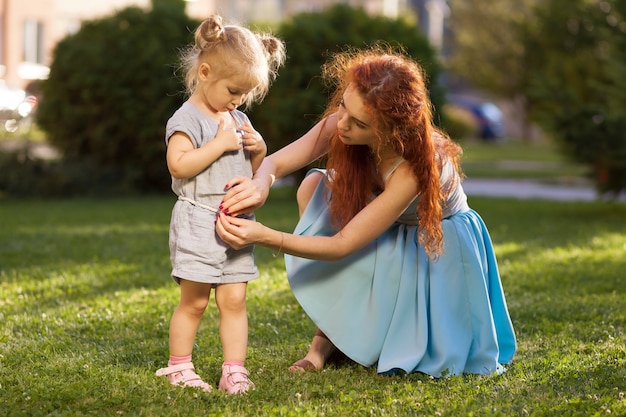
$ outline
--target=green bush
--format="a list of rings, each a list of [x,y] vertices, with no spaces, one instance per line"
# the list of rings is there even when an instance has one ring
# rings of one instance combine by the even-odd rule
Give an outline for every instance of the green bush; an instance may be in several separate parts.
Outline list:
[[[445,104],[442,109],[442,126],[452,139],[459,141],[469,138],[477,138],[480,132],[480,128],[476,119],[471,112],[466,109],[460,107],[452,104]]]
[[[61,151],[68,164],[75,166],[85,163],[90,165],[90,171],[117,172],[114,176],[107,175],[95,176],[103,180],[123,182],[124,186],[147,191],[169,189],[170,178],[166,168],[164,138],[166,121],[185,98],[181,80],[174,75],[180,49],[192,41],[191,31],[198,25],[185,15],[183,0],[155,0],[152,11],[132,7],[124,9],[113,15],[85,23],[78,32],[63,39],[55,48],[49,79],[42,84],[43,99],[38,112],[38,123],[46,132],[51,143]]]
[[[0,153],[0,171],[4,173],[0,178],[0,198],[48,198],[86,196],[100,197],[107,196],[129,195],[136,191],[134,178],[127,174],[123,175],[119,170],[109,167],[98,166],[90,159],[67,161],[56,159],[50,160],[38,158],[32,155],[27,147],[21,150]]]
[[[72,176],[78,166],[89,166],[90,180],[116,181],[120,184],[102,184],[93,186],[106,189],[168,190],[170,178],[165,165],[164,129],[166,121],[185,99],[183,82],[175,73],[179,51],[193,40],[191,31],[199,24],[185,15],[183,0],[153,0],[153,11],[130,7],[104,18],[86,22],[78,32],[63,39],[56,47],[49,79],[42,84],[43,99],[38,112],[38,123],[46,133],[52,145],[60,150],[66,160],[60,167],[69,167],[63,177],[68,179],[66,190],[58,189],[60,194],[88,192],[82,188],[90,183]],[[405,20],[370,16],[361,9],[340,5],[319,13],[303,13],[282,24],[276,34],[286,41],[289,58],[265,101],[250,111],[255,126],[267,140],[270,151],[275,151],[308,130],[325,108],[327,94],[319,79],[320,68],[330,54],[348,45],[362,47],[381,41],[404,47],[407,53],[422,63],[431,79],[431,97],[436,106],[443,102],[443,91],[436,82],[440,69],[434,51],[412,23]],[[100,170],[107,174],[95,175]]]
[[[564,150],[575,160],[586,164],[592,168],[594,180],[599,191],[607,193],[618,193],[626,188],[626,93],[626,19],[626,2],[619,0],[605,0],[601,2],[589,2],[585,0],[548,0],[539,6],[536,13],[534,30],[530,30],[527,47],[533,51],[531,88],[529,95],[535,104],[533,116],[552,136],[560,142]]]
[[[401,19],[394,19],[378,16],[370,16],[361,8],[354,8],[344,5],[337,5],[321,12],[309,13],[301,13],[282,23],[275,33],[286,42],[288,59],[285,66],[281,69],[277,78],[264,102],[252,109],[250,116],[256,128],[263,136],[267,143],[270,153],[279,149],[297,138],[308,130],[318,120],[326,105],[329,92],[325,89],[320,78],[322,65],[332,53],[342,50],[347,46],[363,47],[382,41],[394,46],[403,46],[407,53],[423,65],[431,81],[430,87],[433,102],[437,105],[443,102],[443,92],[437,83],[440,67],[434,51],[414,23]]]

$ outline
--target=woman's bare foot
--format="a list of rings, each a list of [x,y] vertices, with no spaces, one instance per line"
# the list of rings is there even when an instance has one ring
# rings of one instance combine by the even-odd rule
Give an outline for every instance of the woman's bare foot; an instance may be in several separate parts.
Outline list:
[[[319,370],[317,369],[313,363],[306,359],[300,359],[291,365],[288,369],[291,372],[311,372]]]
[[[304,358],[297,361],[289,367],[289,371],[294,372],[299,372],[314,371],[322,369],[324,366],[326,359],[336,351],[336,348],[323,332],[318,329],[314,336],[308,353]]]

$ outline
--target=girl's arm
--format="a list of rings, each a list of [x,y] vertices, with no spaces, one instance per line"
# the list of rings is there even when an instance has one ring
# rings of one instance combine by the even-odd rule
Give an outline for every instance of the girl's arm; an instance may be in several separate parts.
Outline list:
[[[167,147],[166,158],[168,169],[171,175],[175,178],[179,179],[190,178],[196,175],[205,169],[226,152],[240,149],[242,140],[239,134],[234,130],[224,130],[224,122],[221,118],[216,137],[199,148],[195,148],[191,139],[188,135],[182,132],[175,132],[169,139]]]
[[[269,193],[269,189],[275,180],[306,166],[326,154],[329,148],[329,141],[336,128],[336,115],[331,115],[318,123],[302,137],[263,159],[263,161],[251,179],[244,177],[236,177],[229,181],[227,186],[229,190],[225,196],[222,206],[232,215],[250,212],[263,205]]]
[[[250,159],[252,171],[254,173],[257,171],[261,164],[265,156],[266,152],[266,151],[262,152],[256,153],[251,153],[250,155]]]
[[[245,151],[249,152],[252,171],[254,174],[261,164],[267,152],[267,146],[261,134],[254,129],[250,122],[246,121],[244,125],[237,128],[242,133],[243,145]]]
[[[218,233],[224,241],[236,249],[252,244],[257,244],[300,257],[325,261],[335,261],[343,258],[361,249],[378,237],[394,223],[417,196],[417,183],[407,164],[401,164],[388,181],[383,192],[362,210],[341,230],[332,236],[302,236],[285,233],[266,227],[260,223],[220,214],[216,226]]]

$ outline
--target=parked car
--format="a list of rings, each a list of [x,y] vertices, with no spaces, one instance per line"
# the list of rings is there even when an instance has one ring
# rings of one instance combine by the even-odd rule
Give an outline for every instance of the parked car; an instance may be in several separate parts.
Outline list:
[[[37,106],[38,101],[36,97],[32,95],[28,95],[25,91],[21,89],[8,87],[4,84],[0,84],[0,121],[7,132],[15,132],[20,126],[30,121],[30,117],[33,113]]]
[[[479,137],[485,140],[497,140],[503,138],[505,133],[503,113],[494,103],[467,96],[457,95],[448,95],[447,100],[449,103],[466,110],[471,113],[478,125],[479,129]]]

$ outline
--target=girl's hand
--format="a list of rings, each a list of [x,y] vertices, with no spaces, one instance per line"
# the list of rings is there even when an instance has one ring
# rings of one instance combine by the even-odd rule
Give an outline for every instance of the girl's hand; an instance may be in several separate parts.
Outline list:
[[[216,221],[216,230],[220,238],[226,243],[234,249],[238,250],[250,245],[257,243],[263,235],[264,227],[261,223],[254,221],[226,215],[222,213],[218,213]]]
[[[224,152],[231,151],[235,151],[241,149],[243,140],[241,134],[238,130],[234,129],[230,129],[226,130],[224,127],[225,123],[221,117],[220,119],[218,129],[214,140],[222,146]]]
[[[264,204],[269,194],[269,189],[268,184],[262,181],[242,176],[231,179],[226,186],[227,191],[221,204],[222,210],[227,214],[234,216],[241,214],[251,213]]]
[[[241,132],[243,141],[244,150],[248,151],[252,155],[260,155],[264,157],[267,152],[267,146],[261,134],[256,131],[249,122],[245,122],[245,125],[236,128]]]

